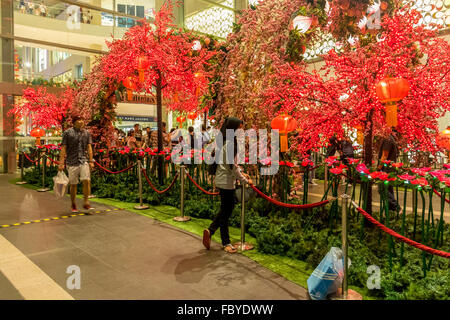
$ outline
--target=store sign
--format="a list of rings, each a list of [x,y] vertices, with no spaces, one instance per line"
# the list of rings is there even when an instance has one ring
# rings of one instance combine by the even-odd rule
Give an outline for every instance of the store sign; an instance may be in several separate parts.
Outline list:
[[[119,116],[121,115],[117,116],[117,119],[123,121],[140,122],[155,122],[158,120],[154,117],[150,117],[134,116]]]

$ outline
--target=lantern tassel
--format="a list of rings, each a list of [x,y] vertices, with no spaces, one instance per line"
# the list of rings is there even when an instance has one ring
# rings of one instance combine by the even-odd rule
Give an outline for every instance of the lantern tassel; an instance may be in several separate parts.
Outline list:
[[[387,105],[386,106],[386,123],[388,127],[397,127],[398,123],[397,118],[397,105],[395,102]]]
[[[131,89],[127,89],[127,99],[128,101],[132,101],[133,99],[133,91]]]
[[[139,75],[139,79],[140,83],[143,83],[145,80],[145,76],[144,71],[143,69],[139,69],[138,71]]]
[[[288,143],[287,134],[285,133],[280,133],[280,152],[287,152],[289,148],[288,147]]]

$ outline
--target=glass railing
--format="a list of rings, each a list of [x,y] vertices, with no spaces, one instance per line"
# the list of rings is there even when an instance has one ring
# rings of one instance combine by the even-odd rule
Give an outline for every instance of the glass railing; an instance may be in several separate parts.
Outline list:
[[[35,1],[14,0],[14,10],[19,13],[66,21],[70,25],[75,29],[80,24],[88,24],[109,27],[129,28],[135,25],[138,21],[145,18],[150,20],[153,16],[153,8],[141,6],[117,4],[117,12],[126,16],[113,16],[110,10],[112,10],[112,0],[109,6],[103,0],[102,5],[105,5],[106,12],[62,2]]]

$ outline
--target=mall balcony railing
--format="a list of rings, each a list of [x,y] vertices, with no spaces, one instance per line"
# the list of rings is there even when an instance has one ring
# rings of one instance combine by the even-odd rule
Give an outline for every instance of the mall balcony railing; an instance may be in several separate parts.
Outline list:
[[[97,7],[84,3],[77,3],[77,1],[64,1],[49,5],[39,1],[32,1],[14,0],[14,10],[19,13],[66,21],[69,19],[76,19],[71,21],[85,24],[89,24],[107,27],[111,27],[128,28],[134,26],[138,20],[146,18],[151,19],[153,18],[149,16],[141,17],[119,12],[115,12],[111,10]]]

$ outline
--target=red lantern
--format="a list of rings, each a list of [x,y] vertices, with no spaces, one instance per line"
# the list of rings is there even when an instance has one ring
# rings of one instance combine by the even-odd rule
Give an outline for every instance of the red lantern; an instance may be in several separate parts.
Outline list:
[[[279,130],[280,138],[280,152],[284,152],[288,151],[288,146],[287,133],[295,130],[297,126],[297,122],[292,116],[285,114],[281,114],[272,120],[271,125],[272,129],[277,129]]]
[[[138,57],[138,64],[139,80],[142,84],[143,83],[145,79],[145,75],[144,72],[150,67],[150,63],[147,56],[143,55],[142,55]]]
[[[39,139],[45,135],[45,131],[43,129],[36,127],[30,133],[31,136],[36,138],[36,146],[39,146],[41,144]]]
[[[395,78],[387,77],[382,80],[376,84],[375,89],[376,89],[376,93],[381,103],[386,103],[386,122],[388,127],[396,127],[398,123],[397,122],[397,102],[401,100],[408,94],[410,87],[408,81],[402,78]]]
[[[448,151],[450,151],[450,126],[449,126],[437,136],[436,140],[436,144],[440,147],[445,149]]]
[[[127,99],[128,101],[132,101],[133,97],[133,91],[136,87],[135,83],[133,82],[133,78],[131,77],[127,77],[122,81],[123,85],[127,88]]]
[[[180,116],[178,117],[177,117],[176,121],[177,119],[177,121],[180,125],[181,126],[184,121],[185,123],[186,117]]]
[[[192,112],[188,114],[187,118],[193,121],[194,120],[198,117],[197,113],[196,112]]]
[[[204,39],[204,42],[207,47],[208,45],[209,47],[209,45],[211,41],[211,39],[207,37]]]

